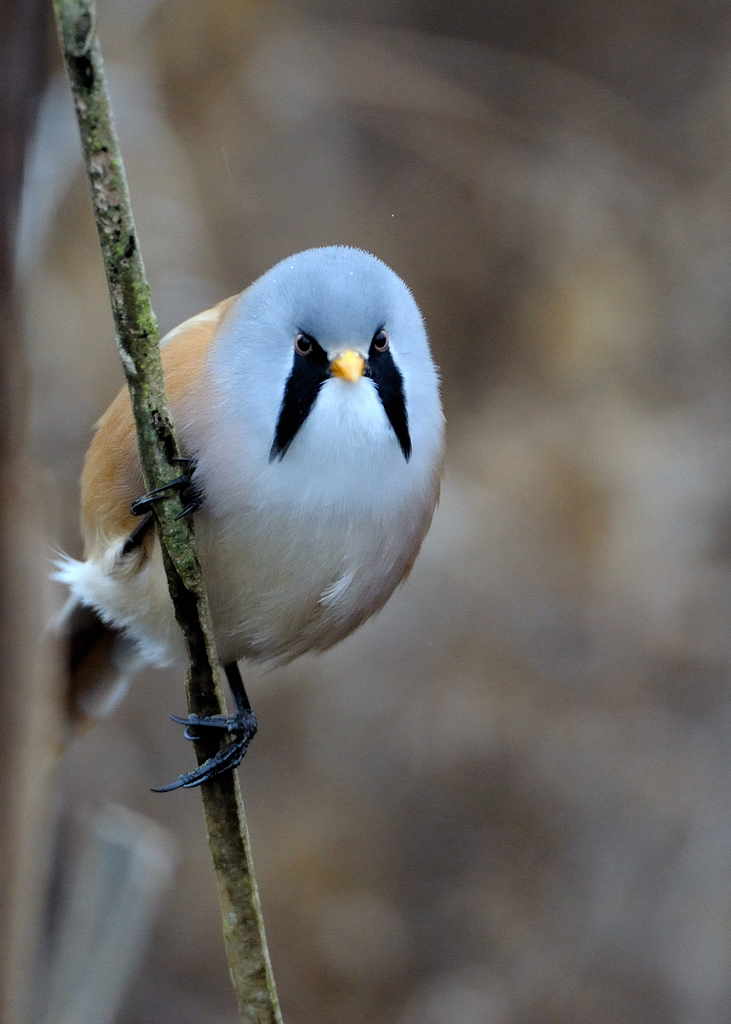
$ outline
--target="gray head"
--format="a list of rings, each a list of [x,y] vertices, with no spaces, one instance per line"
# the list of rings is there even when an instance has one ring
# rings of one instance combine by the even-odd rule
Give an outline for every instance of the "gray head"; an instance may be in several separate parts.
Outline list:
[[[341,245],[309,250],[285,259],[259,278],[243,295],[233,316],[217,343],[214,365],[225,379],[227,403],[237,403],[260,452],[271,461],[286,461],[291,448],[305,444],[303,435],[314,435],[311,419],[319,424],[318,438],[351,436],[354,447],[367,446],[369,430],[360,429],[366,420],[380,426],[384,441],[407,463],[426,433],[441,432],[438,382],[421,315],[408,287],[385,263],[363,251]]]

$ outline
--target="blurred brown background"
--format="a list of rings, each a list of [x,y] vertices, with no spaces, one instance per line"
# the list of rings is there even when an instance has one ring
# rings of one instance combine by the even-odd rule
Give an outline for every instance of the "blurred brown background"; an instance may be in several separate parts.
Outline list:
[[[274,964],[286,1024],[723,1024],[731,1019],[731,288],[731,5],[724,2],[496,2],[409,0],[251,0],[101,0],[100,25],[143,250],[162,330],[243,287],[278,259],[315,244],[348,243],[374,251],[406,279],[423,310],[442,377],[450,446],[442,503],[416,569],[382,614],[332,653],[251,680],[261,730],[240,772]],[[58,548],[78,554],[77,479],[93,424],[123,382],[67,88],[50,44],[53,69],[28,162],[16,271],[31,372],[29,445],[42,482],[45,534],[36,546],[39,564]],[[140,683],[113,719],[78,741],[59,765],[57,889],[77,862],[73,839],[114,800],[166,828],[172,878],[117,1018],[120,1024],[232,1024],[235,1019],[198,796],[150,794],[190,765],[192,755],[165,715],[184,710],[182,680],[158,672]]]

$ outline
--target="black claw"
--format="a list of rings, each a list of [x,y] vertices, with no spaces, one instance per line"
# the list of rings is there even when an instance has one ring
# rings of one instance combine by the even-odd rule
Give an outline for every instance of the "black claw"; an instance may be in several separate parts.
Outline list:
[[[194,734],[193,738],[199,738],[195,733],[196,728],[209,728],[223,730],[231,734],[250,731],[252,738],[257,728],[255,715],[250,711],[232,715],[217,715],[206,717],[191,715],[184,717],[173,715],[168,716],[173,721],[187,726],[186,732],[190,729]]]
[[[131,503],[130,508],[131,514],[137,516],[146,514],[154,503],[168,497],[167,491],[185,486],[189,481],[185,475],[181,475],[168,482],[167,484],[156,487]]]
[[[179,513],[174,517],[174,521],[177,521],[196,511],[200,507],[202,503],[201,499],[197,498],[190,503]]]
[[[232,715],[218,715],[207,717],[192,715],[185,718],[171,715],[173,721],[186,726],[184,733],[185,739],[200,739],[200,730],[211,729],[222,730],[229,734],[230,740],[214,756],[208,759],[192,772],[181,774],[177,780],[166,786],[153,788],[153,792],[167,792],[180,788],[193,788],[226,771],[233,770],[241,763],[250,742],[257,730],[256,718],[252,711],[248,710]]]
[[[152,489],[151,491],[132,502],[130,509],[131,514],[137,516],[149,513],[154,503],[169,497],[169,492],[176,489],[180,490],[182,499],[185,504],[183,511],[176,516],[176,520],[197,510],[202,505],[202,496],[192,484],[193,475],[198,461],[184,456],[173,460],[185,467],[182,474],[165,484]]]
[[[172,721],[185,726],[184,737],[189,740],[198,740],[206,729],[222,731],[228,735],[228,740],[214,756],[208,759],[192,772],[183,774],[174,782],[164,787],[154,788],[153,792],[167,792],[180,788],[193,788],[226,771],[233,770],[240,764],[257,729],[257,721],[250,704],[237,664],[233,662],[224,666],[237,710],[233,715],[222,714],[202,717],[192,714],[186,717],[171,715]]]
[[[236,768],[243,758],[250,738],[230,742],[213,757],[207,760],[194,771],[180,775],[176,781],[163,787],[153,787],[152,792],[169,792],[179,788],[194,788],[210,780],[226,771]]]

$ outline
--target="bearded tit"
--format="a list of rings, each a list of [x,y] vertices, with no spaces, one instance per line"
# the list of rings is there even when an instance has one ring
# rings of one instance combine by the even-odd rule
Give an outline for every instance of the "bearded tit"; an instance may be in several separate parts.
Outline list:
[[[328,650],[379,610],[409,573],[429,527],[438,498],[444,451],[444,423],[437,375],[420,312],[406,284],[379,259],[353,247],[336,246],[305,251],[280,262],[240,294],[186,321],[162,339],[162,358],[169,404],[192,474],[184,474],[211,611],[217,652],[233,690],[237,713],[219,720],[185,719],[189,739],[203,728],[224,728],[230,738],[218,758],[167,787],[192,786],[238,764],[256,727],[237,666],[239,659],[283,664],[302,654]],[[70,645],[70,708],[77,718],[109,714],[141,666],[186,666],[187,656],[173,610],[150,506],[160,495],[144,495],[131,404],[125,388],[99,421],[81,476],[84,560],[63,557],[56,572],[71,592],[62,616],[62,630]]]

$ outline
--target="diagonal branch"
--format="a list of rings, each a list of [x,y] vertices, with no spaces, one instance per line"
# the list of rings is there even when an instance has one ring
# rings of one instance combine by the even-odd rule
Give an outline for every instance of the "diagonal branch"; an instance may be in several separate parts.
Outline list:
[[[128,383],[137,429],[143,477],[147,492],[179,476],[179,449],[166,402],[156,323],[134,225],[120,148],[113,125],[100,47],[95,30],[95,0],[54,0],[57,25],[75,104],[116,329],[118,346]],[[230,970],[242,1020],[263,1024],[282,1024],[270,963],[242,802],[235,772],[227,772],[201,786],[210,846],[219,889],[225,943]],[[179,495],[155,505],[159,535],[175,613],[184,634],[191,664],[186,681],[189,713],[207,717],[225,711],[209,610],[195,547],[192,523],[185,517],[175,520],[181,509]],[[195,742],[199,764],[216,752],[206,740]]]

